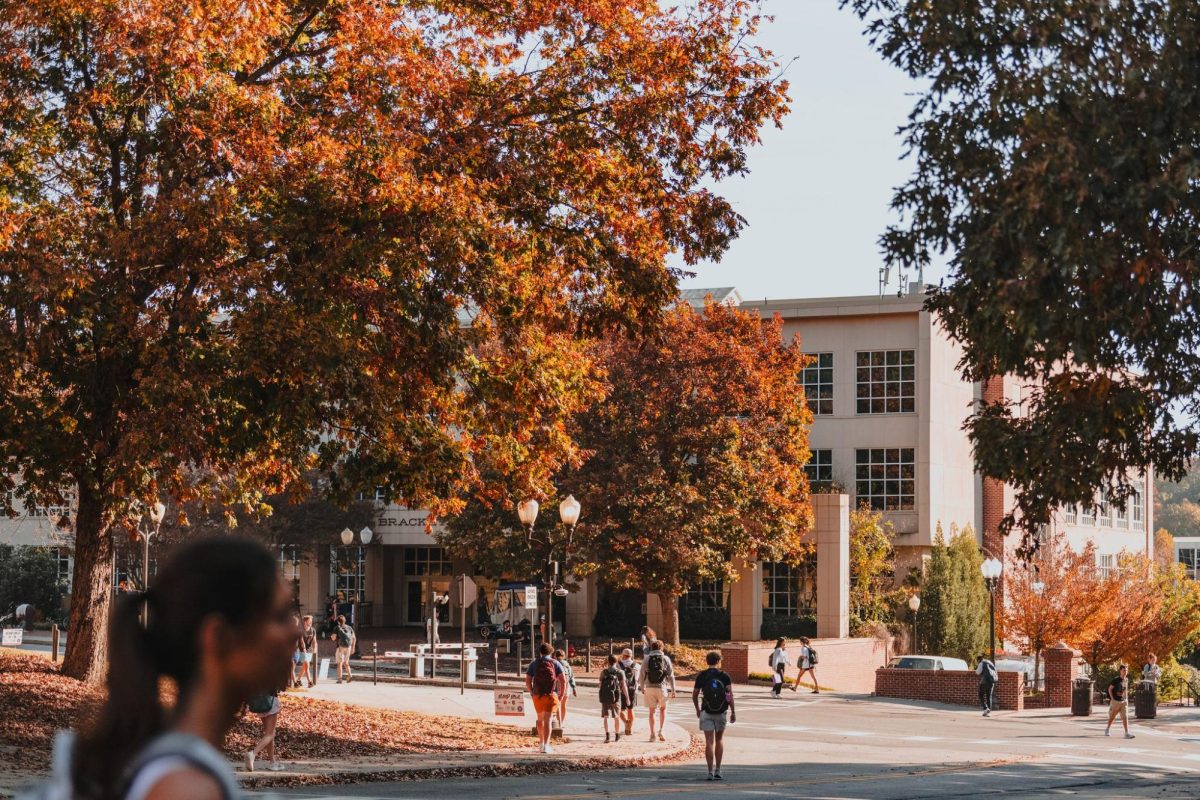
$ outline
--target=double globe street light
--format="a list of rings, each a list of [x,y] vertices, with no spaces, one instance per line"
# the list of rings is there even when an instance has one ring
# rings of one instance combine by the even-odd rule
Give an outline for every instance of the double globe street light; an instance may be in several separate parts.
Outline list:
[[[546,549],[547,596],[546,637],[553,647],[554,638],[553,617],[553,596],[564,597],[569,593],[566,587],[558,584],[560,563],[553,557],[556,544],[563,545],[562,567],[565,572],[569,561],[575,528],[580,515],[581,505],[571,494],[559,504],[560,521],[569,529],[565,542],[555,543],[548,531],[544,538],[535,537],[535,525],[540,506],[536,499],[528,499],[520,502],[517,509],[519,520],[525,529],[527,545],[532,549],[537,544]]]
[[[1003,562],[990,556],[982,562],[980,569],[989,593],[990,616],[989,635],[991,661],[994,665],[996,660],[995,635],[995,590],[999,584],[1000,579],[1003,572]]]

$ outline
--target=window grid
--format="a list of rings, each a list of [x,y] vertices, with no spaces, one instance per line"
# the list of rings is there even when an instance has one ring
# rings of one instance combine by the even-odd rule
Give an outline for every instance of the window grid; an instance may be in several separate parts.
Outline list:
[[[723,610],[727,608],[727,596],[722,579],[702,581],[690,587],[688,592],[680,598],[679,608],[699,612],[707,612]]]
[[[812,613],[813,610],[803,595],[802,584],[805,578],[806,570],[801,566],[794,566],[785,562],[775,562],[767,561],[762,563],[763,584],[762,603],[764,612],[792,616]]]
[[[1143,499],[1142,495],[1139,491],[1135,491],[1130,498],[1130,518],[1135,527],[1139,528],[1144,528],[1144,512]]]
[[[1113,523],[1113,508],[1108,499],[1107,495],[1103,494],[1098,504],[1098,510],[1097,514],[1098,520],[1099,527],[1112,527]]]
[[[814,415],[833,415],[833,353],[815,353],[810,355],[814,361],[802,371],[802,382],[808,407]]]
[[[348,601],[357,600],[362,603],[365,599],[365,574],[366,548],[362,546],[351,546],[349,547],[331,547],[331,582],[334,592]]]
[[[453,564],[447,557],[444,549],[440,547],[407,547],[405,551],[404,575],[409,576],[438,575],[453,575]]]
[[[865,351],[856,353],[856,414],[908,413],[915,412],[915,350],[888,350],[884,351]]]
[[[1102,554],[1098,553],[1096,556],[1096,564],[1098,573],[1101,578],[1107,578],[1111,575],[1116,572],[1116,556],[1113,554]]]
[[[1177,559],[1185,568],[1186,573],[1188,577],[1194,580],[1200,579],[1200,566],[1197,562],[1198,551],[1194,548],[1180,548],[1177,552]]]
[[[915,506],[915,448],[873,448],[856,450],[856,503],[861,504],[866,502],[872,510],[887,511],[913,510]]]
[[[828,449],[811,450],[810,458],[804,468],[811,488],[816,488],[829,485],[833,482],[832,450]]]
[[[54,548],[57,561],[57,581],[67,594],[71,593],[73,582],[73,558],[71,550],[65,547]]]
[[[288,582],[298,581],[300,576],[300,568],[299,547],[296,545],[280,545],[278,559],[281,577]]]
[[[1090,526],[1095,525],[1096,517],[1095,518],[1096,511],[1095,507],[1084,506],[1082,508],[1080,517],[1082,525]]]
[[[1066,524],[1077,524],[1078,518],[1078,506],[1075,504],[1071,504],[1065,507],[1065,511],[1064,520]]]

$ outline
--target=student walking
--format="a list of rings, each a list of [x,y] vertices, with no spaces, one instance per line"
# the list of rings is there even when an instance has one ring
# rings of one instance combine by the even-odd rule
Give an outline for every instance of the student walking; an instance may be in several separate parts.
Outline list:
[[[663,730],[665,724],[669,699],[674,699],[676,695],[675,679],[672,661],[663,651],[661,644],[655,638],[648,643],[648,650],[644,658],[642,668],[639,673],[639,686],[648,710],[649,734],[649,741],[666,742]],[[656,710],[658,715],[657,736],[655,721]]]
[[[1108,720],[1105,730],[1105,736],[1109,736],[1111,727],[1116,716],[1120,715],[1124,730],[1126,739],[1136,738],[1129,731],[1126,700],[1128,688],[1128,667],[1122,664],[1119,668],[1117,677],[1109,684],[1107,691],[1110,704],[1108,715]]]
[[[1148,681],[1157,684],[1161,677],[1162,670],[1157,661],[1157,656],[1152,653],[1149,654],[1147,663],[1143,666],[1141,677],[1142,681]]]
[[[636,690],[640,668],[638,664],[634,659],[632,649],[626,647],[622,652],[622,656],[618,664],[624,670],[629,693],[628,702],[623,701],[622,706],[621,718],[624,722],[626,735],[632,735],[632,728],[634,720],[634,707],[636,703]]]
[[[556,648],[552,656],[562,669],[564,678],[559,696],[559,706],[557,712],[558,727],[562,729],[566,714],[569,695],[578,697],[577,687],[571,666],[565,652],[562,648]]]
[[[606,743],[611,740],[608,726],[610,717],[614,720],[615,739],[619,742],[621,734],[621,712],[630,699],[630,694],[625,671],[619,666],[617,657],[609,653],[607,667],[601,671],[599,678],[599,696]]]
[[[713,650],[706,655],[707,668],[697,675],[693,695],[693,701],[699,723],[699,729],[705,734],[705,756],[708,769],[708,780],[722,780],[721,769],[723,753],[723,735],[727,724],[736,722],[736,714],[731,677],[720,668],[721,654]]]
[[[640,641],[642,649],[643,659],[649,651],[650,642],[657,639],[655,631],[649,625],[645,625],[641,628],[640,637]]]
[[[983,717],[990,717],[993,703],[994,688],[998,680],[998,672],[993,662],[984,655],[980,655],[975,672],[979,677],[978,696],[983,709]]]
[[[769,666],[771,670],[772,682],[771,695],[776,698],[780,698],[782,689],[786,680],[786,669],[789,664],[789,658],[785,644],[785,639],[780,637],[777,641],[774,649],[769,657]]]
[[[338,678],[336,683],[343,684],[343,672],[345,682],[349,683],[352,679],[352,673],[350,665],[350,658],[356,647],[356,634],[353,627],[346,623],[345,615],[338,615],[331,639],[336,643],[335,656]]]
[[[248,701],[247,706],[249,711],[258,715],[263,725],[262,734],[253,748],[244,755],[247,771],[254,772],[258,755],[265,752],[269,760],[268,770],[281,771],[284,767],[276,760],[275,735],[281,708],[277,690],[255,696]]]
[[[543,642],[539,648],[539,655],[530,662],[526,672],[526,688],[530,693],[536,714],[536,723],[540,751],[545,754],[554,752],[549,742],[551,731],[551,719],[557,711],[564,678],[562,667],[552,656],[553,649],[548,642]]]
[[[185,545],[163,564],[147,592],[117,597],[109,630],[108,663],[120,666],[108,672],[106,699],[93,724],[84,734],[59,733],[51,776],[44,787],[50,797],[118,797],[135,800],[183,797],[238,800],[243,796],[221,749],[242,705],[253,695],[286,683],[296,632],[291,620],[292,592],[280,579],[276,559],[256,542],[221,537],[201,540]],[[168,715],[160,699],[160,680],[165,677],[175,682],[177,700]],[[144,628],[139,618],[144,608],[147,616]]]
[[[316,668],[317,646],[318,640],[317,633],[312,615],[304,615],[302,619],[302,626],[299,641],[299,648],[303,658],[300,665],[300,675],[296,682],[296,686],[300,685],[301,681],[306,680],[309,688],[313,687]]]
[[[819,694],[819,687],[814,668],[817,663],[817,655],[808,638],[803,636],[799,638],[801,646],[797,663],[799,671],[792,688],[793,692],[797,691],[801,681],[805,674],[811,675],[813,686],[812,694]]]

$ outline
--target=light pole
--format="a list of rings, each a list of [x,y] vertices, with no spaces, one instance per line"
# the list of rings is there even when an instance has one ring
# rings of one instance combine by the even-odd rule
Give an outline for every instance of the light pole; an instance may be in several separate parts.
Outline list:
[[[147,512],[148,521],[153,527],[152,531],[149,526],[143,526],[143,521],[139,519],[138,531],[143,544],[142,585],[143,593],[148,589],[149,579],[149,546],[151,537],[156,535],[160,532],[161,524],[165,516],[165,506],[161,501],[157,501],[148,507]],[[142,605],[142,625],[148,625],[148,606]]]
[[[918,653],[917,638],[917,615],[921,602],[920,595],[914,594],[908,600],[908,606],[912,614],[912,621],[913,643],[912,641],[913,654]]]
[[[982,563],[980,568],[989,592],[990,618],[989,632],[990,650],[990,657],[994,666],[995,663],[995,591],[1003,571],[1003,563],[997,559],[989,557]]]
[[[568,564],[572,545],[574,532],[580,515],[581,505],[571,494],[559,504],[560,521],[569,528],[565,541],[556,543],[549,532],[542,538],[536,537],[534,528],[539,509],[538,501],[530,499],[518,503],[518,518],[526,530],[527,544],[532,548],[534,544],[542,545],[547,554],[546,566],[547,578],[546,594],[547,600],[546,629],[546,639],[553,647],[554,641],[553,614],[553,597],[567,595],[565,587],[558,586],[559,563],[554,557],[554,551],[557,544],[563,545],[562,566],[564,570]]]

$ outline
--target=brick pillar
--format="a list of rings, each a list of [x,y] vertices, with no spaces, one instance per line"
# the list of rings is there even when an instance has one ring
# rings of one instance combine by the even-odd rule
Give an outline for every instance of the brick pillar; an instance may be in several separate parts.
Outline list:
[[[849,634],[849,496],[845,494],[817,494],[812,497],[815,521],[814,537],[817,544],[817,636],[821,638],[846,638]]]
[[[757,561],[738,560],[735,564],[737,576],[731,583],[729,600],[730,622],[730,638],[735,641],[749,641],[761,639],[762,615],[762,571],[761,562]]]
[[[1073,681],[1081,672],[1079,665],[1080,652],[1061,644],[1053,648],[1049,648],[1044,651],[1045,699],[1045,708],[1070,707]]]

